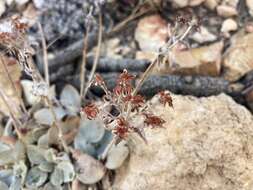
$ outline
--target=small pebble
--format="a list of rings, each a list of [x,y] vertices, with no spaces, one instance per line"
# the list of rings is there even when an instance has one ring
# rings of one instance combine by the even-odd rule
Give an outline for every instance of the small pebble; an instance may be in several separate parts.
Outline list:
[[[234,16],[238,14],[236,8],[235,8],[231,6],[224,5],[220,5],[217,7],[217,11],[218,15],[225,17],[229,17]]]
[[[225,20],[224,20],[222,24],[221,31],[221,32],[226,33],[233,31],[236,31],[238,27],[237,22],[233,19],[229,18]]]

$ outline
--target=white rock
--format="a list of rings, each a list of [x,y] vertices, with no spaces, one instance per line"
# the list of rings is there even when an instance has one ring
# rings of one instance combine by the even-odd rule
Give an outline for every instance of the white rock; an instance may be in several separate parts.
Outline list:
[[[249,12],[253,17],[253,0],[246,0],[246,3],[249,10]]]
[[[5,3],[9,6],[16,0],[5,0]]]
[[[209,30],[205,27],[201,26],[200,29],[200,31],[194,33],[191,37],[193,40],[199,43],[211,42],[216,40],[218,38],[215,35],[208,31]]]
[[[221,31],[221,32],[228,33],[226,32],[236,31],[238,27],[237,22],[233,19],[229,18],[225,20],[224,20],[222,24]]]
[[[2,0],[0,0],[0,16],[4,13],[6,9],[5,4],[6,3]]]
[[[236,9],[237,8],[235,8],[231,6],[224,5],[220,5],[217,7],[217,11],[218,15],[225,17],[229,17],[237,15],[238,13]]]
[[[133,143],[129,144],[131,152],[129,160],[124,163],[122,167],[117,170],[115,180],[112,189],[123,190],[226,190],[253,190],[253,159],[253,131],[252,127],[253,121],[253,115],[243,106],[239,105],[228,96],[223,94],[206,98],[197,98],[189,96],[181,96],[172,94],[174,109],[166,108],[158,104],[158,97],[153,98],[152,103],[154,112],[162,117],[166,122],[165,128],[155,129],[147,129],[145,132],[148,145],[137,139],[132,139]]]
[[[150,51],[157,52],[160,47],[166,43],[168,36],[168,26],[167,22],[159,15],[157,14],[155,15],[147,16],[140,20],[137,27],[135,31],[135,38],[139,45],[142,51]]]

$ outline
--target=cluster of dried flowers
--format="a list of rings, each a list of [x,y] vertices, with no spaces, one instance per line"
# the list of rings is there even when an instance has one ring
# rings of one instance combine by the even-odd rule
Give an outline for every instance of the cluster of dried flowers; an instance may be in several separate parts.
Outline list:
[[[146,142],[144,131],[145,128],[149,127],[153,128],[162,127],[165,122],[161,117],[154,114],[143,96],[134,94],[134,89],[131,81],[135,78],[133,75],[129,74],[127,70],[124,70],[119,76],[115,87],[111,93],[107,88],[105,82],[100,75],[96,75],[92,84],[100,87],[104,90],[105,94],[103,98],[103,103],[100,107],[94,103],[88,105],[82,109],[82,112],[85,113],[88,119],[93,119],[98,118],[102,120],[106,129],[112,131],[116,138],[118,142],[123,139],[126,139],[130,133],[136,133]],[[173,108],[172,99],[169,93],[163,91],[159,93],[160,103],[166,106],[167,104]]]

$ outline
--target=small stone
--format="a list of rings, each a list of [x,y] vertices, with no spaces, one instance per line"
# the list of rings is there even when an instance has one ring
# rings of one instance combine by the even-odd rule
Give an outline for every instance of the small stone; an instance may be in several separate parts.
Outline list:
[[[253,1],[251,0],[246,0],[246,2],[250,15],[253,16]]]
[[[6,3],[2,0],[0,2],[0,16],[4,13],[6,9],[5,4]]]
[[[226,33],[233,31],[236,31],[238,27],[237,22],[233,19],[229,18],[225,20],[224,20],[222,24],[221,31],[221,32]]]
[[[79,152],[75,152],[77,153],[73,153],[73,157],[74,157],[76,161],[75,166],[76,171],[77,171],[76,175],[78,180],[85,184],[93,184],[101,180],[105,174],[106,170],[102,163],[101,163],[97,160],[96,160],[92,157],[86,154],[83,154]]]
[[[216,36],[210,32],[209,32],[207,28],[203,26],[201,26],[199,31],[194,33],[191,37],[193,40],[199,43],[211,42],[216,40],[217,38],[217,36]]]
[[[119,144],[115,145],[109,150],[106,160],[105,166],[109,169],[114,170],[120,167],[128,156],[129,154],[129,148],[127,146],[125,141],[121,141]]]
[[[187,6],[188,4],[188,0],[173,0],[172,3],[173,1],[173,6],[177,8],[182,8]]]
[[[210,45],[183,51],[175,51],[172,56],[171,58],[165,59],[163,63],[162,62],[160,68],[154,69],[154,74],[172,74],[195,75],[220,76],[221,64],[221,56],[222,50],[224,45],[223,42],[218,42]]]
[[[140,47],[141,50],[146,51],[153,51],[157,52],[161,46],[165,44],[169,36],[168,31],[168,24],[160,15],[156,14],[156,15],[147,16],[140,20],[137,27],[135,31],[135,39],[138,43]]]
[[[190,0],[189,2],[189,6],[193,6],[191,7],[197,6],[204,2],[206,0]]]
[[[239,79],[243,76],[248,72],[252,70],[253,70],[253,61],[252,63],[253,57],[253,53],[252,55],[253,49],[253,45],[252,47],[253,39],[253,33],[249,33],[249,34],[235,38],[232,42],[231,46],[228,49],[223,61],[224,71],[223,75],[227,80],[231,81],[235,81]]]
[[[246,32],[251,33],[253,32],[253,22],[248,22],[250,23],[246,23],[245,30]]]
[[[235,8],[231,6],[224,5],[220,5],[217,7],[217,11],[218,15],[225,17],[229,17],[237,15],[238,13],[236,9],[237,8]]]
[[[219,3],[221,1],[219,0],[206,0],[204,3],[205,6],[211,10],[215,10],[215,9]]]

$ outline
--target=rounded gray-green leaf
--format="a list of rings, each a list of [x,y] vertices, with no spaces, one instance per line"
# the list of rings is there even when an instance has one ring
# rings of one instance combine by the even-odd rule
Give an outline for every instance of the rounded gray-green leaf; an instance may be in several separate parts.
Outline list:
[[[7,184],[1,181],[0,182],[0,190],[7,190],[8,188]]]
[[[44,186],[43,190],[62,190],[62,187],[60,186],[55,186],[49,182],[50,183],[48,183]]]
[[[59,163],[59,165],[58,163],[56,167],[60,170],[62,170],[64,178],[63,177],[64,181],[63,179],[64,183],[66,183],[72,181],[74,179],[75,175],[74,167],[70,162],[66,161],[63,161]]]
[[[109,169],[113,170],[119,168],[123,163],[128,156],[129,154],[129,148],[127,146],[125,141],[121,141],[119,144],[112,146],[112,147],[109,151],[107,157],[105,166]]]
[[[46,161],[43,162],[42,162],[39,164],[39,168],[41,171],[50,173],[51,172],[54,170],[54,164],[52,163],[50,163]]]
[[[105,132],[102,121],[98,119],[93,120],[83,119],[80,122],[80,126],[78,135],[76,136],[75,140],[79,140],[84,139],[88,142],[92,143],[96,143],[100,141],[103,137]]]
[[[50,179],[50,183],[55,186],[59,186],[64,183],[64,174],[62,170],[56,167],[55,166],[54,172],[51,174]]]
[[[40,170],[39,167],[34,167],[30,169],[27,175],[25,183],[28,188],[37,188],[43,185],[47,179],[48,175],[47,173]]]
[[[32,164],[39,164],[45,161],[44,155],[45,151],[45,150],[37,146],[33,145],[28,145],[27,148],[27,153],[29,160]]]
[[[81,101],[79,93],[74,87],[70,85],[66,85],[62,91],[60,95],[60,101],[67,109],[70,113],[74,114],[80,111]]]

